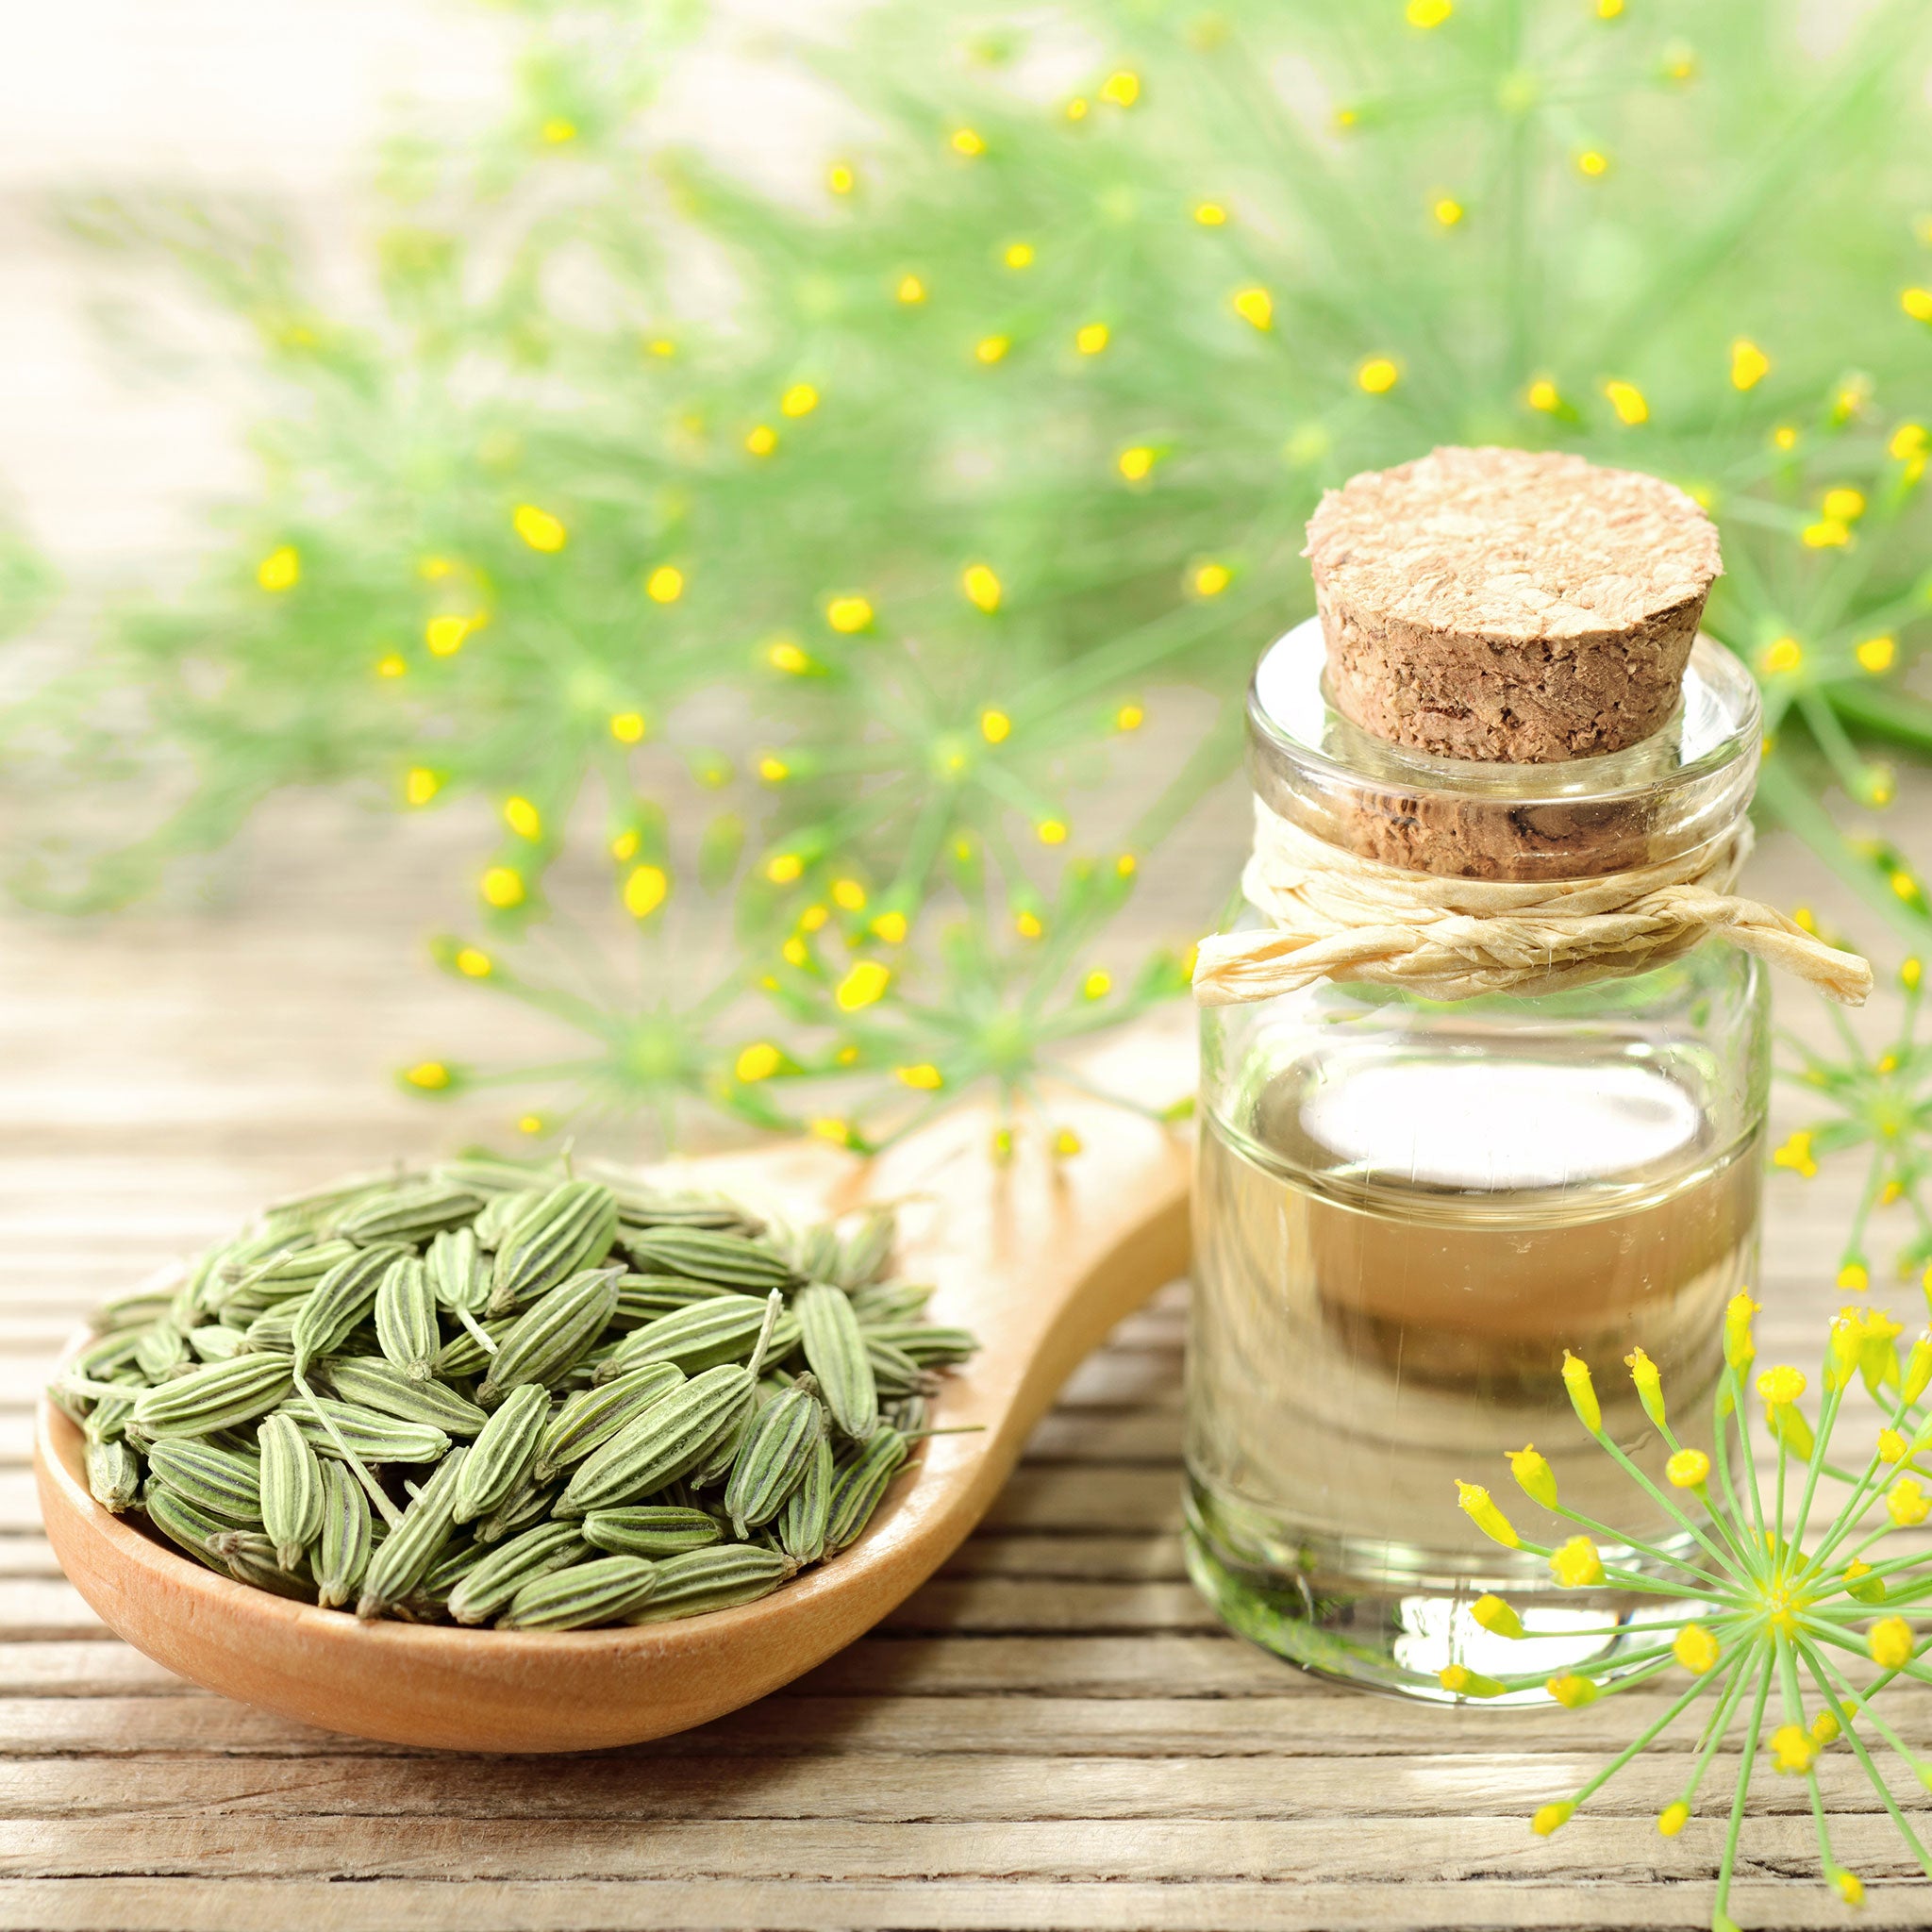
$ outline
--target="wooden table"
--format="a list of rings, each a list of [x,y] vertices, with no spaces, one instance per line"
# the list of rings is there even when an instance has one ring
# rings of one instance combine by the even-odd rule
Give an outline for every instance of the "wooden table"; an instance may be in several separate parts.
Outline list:
[[[0,1926],[282,1928],[926,1927],[1642,1927],[1706,1924],[1722,1827],[1707,1814],[1671,1843],[1651,1827],[1683,1760],[1639,1765],[1554,1841],[1533,1838],[1524,1820],[1637,1727],[1636,1696],[1558,1715],[1424,1711],[1324,1687],[1224,1634],[1184,1580],[1176,1531],[1182,1286],[1166,1291],[1077,1374],[991,1519],[944,1572],[872,1637],[766,1704],[663,1744],[577,1759],[492,1759],[415,1754],[298,1728],[184,1685],[107,1635],[58,1575],[37,1531],[26,1458],[28,1407],[53,1349],[91,1301],[232,1224],[261,1198],[384,1153],[426,1154],[502,1124],[480,1106],[439,1112],[389,1091],[377,1070],[427,1053],[515,1045],[500,1008],[409,966],[405,947],[452,891],[449,848],[381,843],[328,816],[277,814],[252,840],[236,886],[202,915],[138,914],[113,927],[0,926]],[[1773,1177],[1764,1329],[1768,1352],[1811,1360],[1857,1174],[1840,1163],[1813,1183]],[[1734,1908],[1745,1925],[1838,1926],[1844,1912],[1817,1881],[1801,1785],[1763,1778]],[[1840,1855],[1873,1885],[1867,1924],[1932,1924],[1932,1886],[1888,1883],[1912,1868],[1843,1753],[1827,1759]],[[1772,851],[1755,881],[1771,897],[1835,903],[1788,852]],[[1905,1705],[1907,1729],[1932,1743],[1932,1707]],[[1787,991],[1783,1011],[1808,1028],[1808,996]]]

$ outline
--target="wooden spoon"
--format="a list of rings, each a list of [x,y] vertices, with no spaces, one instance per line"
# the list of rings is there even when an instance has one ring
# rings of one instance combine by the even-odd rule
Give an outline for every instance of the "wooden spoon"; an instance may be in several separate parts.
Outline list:
[[[930,1440],[857,1544],[761,1602],[679,1622],[574,1633],[515,1632],[373,1622],[289,1601],[213,1574],[94,1504],[84,1480],[80,1431],[43,1399],[36,1431],[36,1474],[47,1531],[66,1574],[110,1628],[166,1667],[208,1688],[325,1728],[414,1746],[507,1753],[593,1749],[650,1740],[701,1724],[769,1693],[852,1641],[896,1607],[946,1559],[989,1507],[1065,1377],[1118,1320],[1188,1264],[1188,1142],[1149,1121],[1082,1097],[1055,1109],[1084,1144],[1076,1158],[1055,1161],[1040,1127],[1024,1128],[1010,1162],[992,1161],[989,1112],[961,1108],[869,1163],[816,1141],[679,1163],[666,1177],[732,1190],[791,1213],[841,1212],[868,1199],[902,1201],[902,1274],[937,1284],[933,1318],[976,1331],[982,1351],[942,1385],[934,1423],[983,1430]],[[1191,1040],[1177,1026],[1138,1030],[1086,1070],[1096,1082],[1160,1108],[1192,1089]]]

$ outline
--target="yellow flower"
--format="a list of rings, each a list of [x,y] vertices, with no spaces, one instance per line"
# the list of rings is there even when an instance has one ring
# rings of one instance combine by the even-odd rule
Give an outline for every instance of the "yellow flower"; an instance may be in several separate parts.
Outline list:
[[[1210,597],[1220,594],[1232,580],[1232,572],[1224,565],[1215,562],[1210,562],[1196,566],[1191,578],[1191,588],[1196,596]]]
[[[1594,1434],[1600,1433],[1602,1425],[1601,1409],[1587,1363],[1565,1348],[1561,1373],[1574,1409],[1588,1430]]]
[[[1665,1407],[1658,1370],[1641,1348],[1638,1347],[1624,1360],[1646,1414],[1660,1431],[1667,1426]]]
[[[1673,1453],[1666,1464],[1667,1480],[1674,1487],[1681,1489],[1699,1489],[1707,1481],[1711,1467],[1710,1458],[1705,1452],[1695,1448],[1683,1448]]]
[[[807,908],[799,916],[799,928],[806,932],[818,932],[829,922],[829,909],[822,904],[815,904]]]
[[[1043,932],[1043,925],[1037,914],[1029,910],[1023,910],[1015,915],[1014,924],[1016,933],[1024,939],[1039,939]]]
[[[1932,439],[1924,425],[1909,421],[1903,424],[1895,430],[1888,444],[1889,454],[1895,459],[1906,462],[1924,457],[1932,447]]]
[[[1904,291],[1901,295],[1901,307],[1909,317],[1924,322],[1932,322],[1932,290],[1913,286]]]
[[[802,874],[804,868],[802,859],[796,854],[780,854],[770,859],[765,866],[765,875],[770,882],[780,886],[795,882]]]
[[[1069,835],[1069,827],[1066,823],[1058,819],[1050,818],[1040,821],[1034,827],[1036,836],[1043,845],[1058,845],[1065,842]]]
[[[784,941],[780,949],[782,958],[794,968],[805,968],[810,960],[810,953],[803,939],[794,935]]]
[[[489,977],[493,970],[493,962],[488,954],[477,948],[465,946],[459,949],[455,956],[453,963],[462,975],[474,978]]]
[[[857,594],[845,594],[829,599],[825,608],[826,622],[833,630],[842,634],[855,634],[867,628],[874,623],[874,608],[866,597]]]
[[[440,774],[429,769],[418,767],[410,769],[406,775],[404,788],[406,802],[412,807],[420,807],[431,801],[441,790],[443,781]]]
[[[1066,118],[1070,121],[1077,123],[1085,118],[1089,110],[1089,104],[1085,98],[1076,96],[1068,101],[1063,110]]]
[[[1789,1365],[1770,1367],[1757,1377],[1757,1391],[1770,1407],[1789,1406],[1803,1396],[1807,1386],[1807,1379],[1801,1371]]]
[[[1890,669],[1895,659],[1896,648],[1895,639],[1888,634],[1881,634],[1863,641],[1856,646],[1854,655],[1861,668],[1872,675],[1880,675]]]
[[[1805,546],[1814,548],[1843,547],[1851,541],[1851,530],[1843,521],[1828,517],[1824,517],[1804,528],[1801,534],[1801,540]]]
[[[1481,1698],[1491,1697],[1504,1694],[1507,1687],[1491,1677],[1474,1672],[1459,1664],[1451,1664],[1439,1671],[1439,1681],[1443,1689],[1455,1694]]]
[[[608,727],[613,738],[623,743],[633,744],[641,741],[646,735],[646,720],[641,712],[626,711],[611,715]]]
[[[1695,1674],[1705,1674],[1714,1668],[1720,1657],[1720,1645],[1714,1634],[1701,1624],[1690,1623],[1680,1627],[1673,1642],[1673,1656],[1681,1666]]]
[[[1122,476],[1129,482],[1138,482],[1145,479],[1151,472],[1156,460],[1156,452],[1147,446],[1136,446],[1122,451],[1117,459],[1117,466]]]
[[[1670,1805],[1657,1816],[1657,1828],[1660,1835],[1672,1839],[1680,1833],[1690,1816],[1690,1807],[1680,1799]],[[1604,4],[1615,4],[1621,7],[1621,0],[1599,0],[1600,9]]]
[[[1571,1538],[1552,1554],[1549,1559],[1551,1571],[1558,1584],[1565,1588],[1585,1588],[1604,1583],[1605,1574],[1597,1548],[1590,1537],[1578,1535]]]
[[[753,428],[744,439],[744,447],[753,456],[762,458],[770,455],[777,448],[779,440],[775,431],[768,425],[760,424]]]
[[[1921,983],[1923,975],[1923,961],[1916,957],[1907,957],[1901,964],[1899,975],[1902,986],[1908,991],[1916,990]]]
[[[1596,10],[1599,18],[1607,21],[1620,16],[1624,9],[1624,0],[1597,0]]]
[[[428,1060],[413,1065],[406,1070],[403,1076],[407,1083],[425,1091],[445,1091],[452,1083],[452,1075],[448,1067],[442,1062]]]
[[[1563,1801],[1545,1805],[1538,1809],[1531,1820],[1531,1828],[1537,1835],[1547,1838],[1560,1828],[1574,1813],[1576,1807],[1573,1801]]]
[[[1122,732],[1129,732],[1139,729],[1144,722],[1145,712],[1140,705],[1129,703],[1124,705],[1116,711],[1114,719],[1115,727]]]
[[[641,843],[640,833],[634,829],[627,829],[612,839],[609,849],[612,857],[620,862],[627,861],[636,855]]]
[[[1407,0],[1406,16],[1408,24],[1415,28],[1426,30],[1436,26],[1450,19],[1453,9],[1451,0]]]
[[[1726,1306],[1724,1333],[1724,1350],[1726,1362],[1741,1375],[1748,1368],[1756,1354],[1751,1326],[1752,1317],[1761,1307],[1745,1291],[1741,1291],[1732,1297]]]
[[[991,567],[983,563],[976,563],[967,568],[961,577],[961,588],[968,600],[982,611],[991,615],[1000,606],[1002,589],[1000,579]]]
[[[645,587],[647,596],[653,601],[661,605],[673,604],[681,597],[685,584],[684,573],[669,564],[657,567],[647,577]]]
[[[517,1123],[518,1131],[527,1136],[541,1135],[545,1129],[546,1123],[541,1115],[532,1113],[520,1116]]]
[[[286,591],[299,583],[301,570],[299,552],[292,546],[284,544],[275,549],[262,558],[257,569],[257,580],[262,590],[273,592]]]
[[[862,884],[855,878],[842,877],[834,881],[830,891],[835,903],[843,910],[854,912],[862,910],[868,902],[868,896]]]
[[[1787,674],[1797,670],[1803,661],[1803,650],[1798,641],[1790,636],[1782,636],[1773,641],[1760,654],[1760,668],[1768,675]]]
[[[1434,202],[1431,211],[1435,220],[1441,225],[1448,227],[1459,224],[1465,213],[1463,206],[1450,196],[1441,196]]]
[[[1095,322],[1084,325],[1076,332],[1074,340],[1076,350],[1083,356],[1098,355],[1107,347],[1110,338],[1109,326],[1104,323]]]
[[[826,184],[830,192],[841,196],[850,194],[855,189],[857,180],[856,172],[851,164],[841,161],[832,163],[827,170]]]
[[[553,116],[542,121],[540,131],[542,141],[548,144],[558,145],[565,144],[575,139],[578,131],[575,125],[566,117]]]
[[[1003,259],[1007,268],[1017,271],[1023,270],[1032,265],[1036,259],[1036,251],[1032,244],[1021,242],[1009,243],[1004,252]]]
[[[895,1077],[903,1084],[917,1091],[937,1091],[944,1085],[943,1075],[938,1067],[928,1062],[895,1068]]]
[[[1595,1701],[1599,1693],[1598,1687],[1591,1679],[1573,1673],[1551,1676],[1546,1680],[1545,1689],[1557,1703],[1570,1709],[1581,1708]]]
[[[1831,1881],[1845,1904],[1854,1907],[1861,1906],[1864,1901],[1865,1892],[1862,1881],[1857,1874],[1848,1870],[1839,1869],[1831,1874]]]
[[[1520,1535],[1496,1506],[1486,1487],[1467,1483],[1458,1478],[1457,1484],[1458,1504],[1478,1529],[1502,1546],[1512,1549],[1522,1547]]]
[[[814,1137],[842,1147],[850,1145],[851,1132],[849,1123],[837,1117],[816,1117],[809,1124],[809,1131]]]
[[[1128,70],[1119,70],[1108,75],[1098,91],[1100,98],[1122,108],[1130,108],[1137,102],[1141,90],[1141,81],[1136,74]]]
[[[1901,1476],[1887,1492],[1888,1510],[1894,1524],[1903,1528],[1921,1524],[1932,1511],[1932,1497],[1928,1497],[1922,1485],[1910,1476]]]
[[[765,659],[773,668],[784,674],[795,675],[803,675],[813,668],[812,660],[794,640],[780,638],[770,642],[765,649]]]
[[[1095,970],[1088,974],[1082,984],[1082,996],[1090,1001],[1096,1001],[1105,997],[1111,991],[1112,983],[1109,974],[1102,970]]]
[[[1053,1143],[1053,1153],[1059,1158],[1071,1158],[1082,1152],[1084,1144],[1079,1135],[1070,1128],[1060,1128],[1056,1134]]]
[[[1391,390],[1399,380],[1399,369],[1391,359],[1385,358],[1372,358],[1361,364],[1357,373],[1357,381],[1359,388],[1369,394],[1383,394]]]
[[[1809,1727],[1809,1733],[1815,1744],[1822,1750],[1837,1740],[1841,1730],[1838,1718],[1829,1710],[1824,1710],[1816,1715]]]
[[[989,708],[980,714],[979,725],[982,736],[989,743],[997,744],[1003,741],[1010,735],[1012,722],[1005,712]]]
[[[480,882],[481,895],[490,906],[501,909],[508,909],[522,903],[526,895],[526,886],[522,874],[512,867],[493,866],[485,871]]]
[[[762,781],[772,784],[781,783],[790,776],[790,768],[782,759],[768,754],[758,759],[758,774]]]
[[[376,675],[380,677],[392,679],[406,675],[408,667],[407,661],[399,655],[391,653],[378,659],[375,668]]]
[[[504,805],[503,815],[510,829],[518,836],[530,841],[540,839],[541,832],[541,817],[538,808],[527,799],[520,796],[511,796]]]
[[[741,1083],[751,1084],[765,1080],[777,1073],[783,1062],[783,1056],[775,1045],[767,1041],[759,1041],[747,1046],[738,1055],[734,1067],[735,1077]]]
[[[656,358],[668,360],[675,356],[676,346],[673,340],[663,337],[656,337],[649,340],[645,345],[647,353]]]
[[[1235,313],[1257,330],[1265,332],[1272,328],[1273,313],[1272,294],[1265,287],[1255,285],[1239,290],[1230,299]]]
[[[1773,1755],[1774,1770],[1782,1774],[1802,1774],[1809,1770],[1817,1755],[1817,1747],[1807,1731],[1795,1724],[1786,1724],[1776,1728],[1768,1742]]]
[[[1649,413],[1647,402],[1641,391],[1634,385],[1626,381],[1613,379],[1603,384],[1603,391],[1621,422],[1632,427],[1647,422]]]
[[[1550,1509],[1557,1507],[1558,1495],[1555,1477],[1546,1458],[1529,1443],[1522,1449],[1507,1453],[1514,1479],[1522,1490],[1536,1502]]]
[[[779,406],[782,414],[790,418],[800,418],[812,412],[818,405],[820,399],[818,391],[812,385],[801,382],[789,387],[781,397]]]
[[[891,980],[891,971],[880,962],[862,959],[854,963],[835,991],[835,1000],[841,1011],[853,1012],[874,1004],[883,995]]]
[[[902,275],[896,286],[896,298],[902,305],[912,306],[920,304],[925,300],[927,291],[924,282],[916,275],[908,274]]]
[[[1769,358],[1758,346],[1748,339],[1740,337],[1732,341],[1730,349],[1731,358],[1730,379],[1733,387],[1740,391],[1747,391],[1756,386],[1769,372],[1772,366]]]
[[[1524,1631],[1520,1616],[1507,1602],[1492,1593],[1488,1593],[1476,1600],[1471,1607],[1471,1615],[1480,1627],[1492,1634],[1510,1640],[1523,1639]]]
[[[1869,1289],[1869,1270],[1861,1263],[1852,1260],[1841,1267],[1836,1278],[1836,1287],[1840,1291],[1852,1292],[1863,1292]]]
[[[1862,516],[1867,507],[1866,497],[1858,490],[1846,486],[1840,486],[1828,491],[1823,499],[1821,507],[1824,516],[1847,524],[1853,523]]]
[[[1809,1131],[1798,1130],[1790,1135],[1772,1155],[1772,1164],[1775,1167],[1790,1169],[1807,1178],[1815,1176],[1819,1169],[1812,1152],[1812,1135]]]
[[[1133,876],[1138,869],[1138,860],[1133,853],[1123,853],[1115,860],[1115,869],[1118,876],[1124,878]]]
[[[1192,212],[1194,221],[1203,226],[1218,226],[1225,225],[1229,220],[1228,212],[1224,205],[1211,201],[1203,201],[1195,205]]]
[[[1877,1621],[1868,1631],[1868,1651],[1873,1660],[1885,1671],[1899,1671],[1911,1660],[1915,1645],[1915,1634],[1911,1625],[1902,1617],[1893,1616]]]
[[[905,914],[897,910],[890,910],[880,914],[871,922],[871,932],[885,943],[895,945],[903,943],[908,936],[908,923]]]
[[[1575,158],[1575,165],[1584,175],[1593,178],[1601,176],[1607,173],[1609,165],[1607,157],[1598,150],[1589,149],[1579,152]]]
[[[1554,382],[1546,378],[1539,378],[1531,384],[1524,397],[1530,407],[1545,413],[1554,412],[1561,407],[1561,397]]]
[[[1004,335],[991,335],[982,339],[976,343],[974,353],[977,360],[986,365],[992,365],[1003,359],[1010,346],[1010,339]]]
[[[561,521],[554,515],[533,505],[525,504],[515,507],[512,521],[516,533],[531,549],[544,553],[556,553],[563,548],[567,541],[567,531]]]
[[[950,139],[950,145],[956,153],[968,158],[977,158],[986,152],[986,142],[973,128],[962,126],[954,131]]]
[[[447,657],[457,653],[472,633],[482,625],[481,616],[445,613],[429,618],[425,626],[425,640],[426,647],[433,656]]]

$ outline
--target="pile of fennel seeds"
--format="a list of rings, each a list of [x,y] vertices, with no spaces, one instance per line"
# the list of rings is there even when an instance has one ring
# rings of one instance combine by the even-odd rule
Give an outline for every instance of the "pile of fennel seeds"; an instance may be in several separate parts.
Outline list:
[[[892,1215],[799,1229],[766,1222],[731,1201],[479,1157],[341,1187],[271,1207],[244,1234],[198,1257],[179,1288],[112,1302],[50,1393],[82,1429],[91,1492],[110,1510],[135,1513],[196,1561],[243,1583],[359,1616],[523,1629],[568,1629],[681,1618],[758,1599],[858,1537],[921,1434],[938,1371],[973,1352],[974,1337],[923,1320],[928,1290],[891,1278]]]

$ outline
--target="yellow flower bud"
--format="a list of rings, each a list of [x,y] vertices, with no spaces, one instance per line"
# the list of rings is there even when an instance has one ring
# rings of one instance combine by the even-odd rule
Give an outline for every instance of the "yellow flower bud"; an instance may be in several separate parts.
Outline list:
[[[1439,1681],[1442,1688],[1456,1695],[1483,1698],[1506,1694],[1507,1687],[1494,1678],[1471,1671],[1464,1666],[1453,1664],[1439,1671]]]
[[[1532,1444],[1507,1455],[1513,1475],[1519,1486],[1532,1500],[1549,1508],[1557,1507],[1558,1496],[1554,1474],[1546,1459]]]
[[[860,960],[853,965],[836,991],[834,998],[841,1010],[848,1012],[858,1010],[874,1003],[885,991],[891,976],[889,969],[877,961]]]
[[[1911,1625],[1902,1617],[1893,1616],[1883,1619],[1873,1624],[1868,1632],[1868,1651],[1873,1660],[1885,1671],[1900,1671],[1911,1660],[1915,1645],[1915,1634]]]
[[[1670,1838],[1677,1836],[1688,1823],[1690,1813],[1689,1805],[1679,1800],[1665,1807],[1657,1820],[1657,1828],[1660,1835]]]
[[[1840,1869],[1831,1874],[1831,1882],[1846,1905],[1856,1907],[1862,1905],[1865,1895],[1863,1883],[1857,1874],[1847,1870]]]
[[[1680,1665],[1695,1674],[1707,1674],[1719,1661],[1720,1647],[1717,1638],[1705,1626],[1691,1622],[1681,1627],[1673,1642],[1673,1655]]]
[[[1802,1774],[1809,1769],[1817,1755],[1817,1749],[1807,1732],[1795,1724],[1785,1724],[1773,1732],[1769,1747],[1773,1755],[1774,1769],[1781,1774]]]
[[[1566,1708],[1574,1709],[1583,1707],[1595,1701],[1599,1693],[1598,1686],[1591,1679],[1574,1673],[1553,1675],[1546,1682],[1545,1688],[1551,1696]]]
[[[757,1042],[743,1049],[737,1058],[734,1068],[735,1078],[748,1084],[764,1080],[775,1074],[782,1067],[783,1058],[779,1049],[770,1042]]]
[[[1544,1805],[1533,1815],[1530,1827],[1537,1835],[1547,1838],[1559,1829],[1574,1813],[1576,1807],[1571,1800]]]
[[[1902,1527],[1915,1526],[1924,1522],[1928,1514],[1932,1514],[1932,1497],[1928,1497],[1923,1486],[1911,1476],[1901,1476],[1887,1492],[1887,1507],[1893,1523]]]
[[[1641,1346],[1624,1358],[1645,1412],[1653,1424],[1661,1431],[1667,1426],[1665,1404],[1661,1390],[1659,1371]]]
[[[1604,1583],[1605,1575],[1599,1553],[1593,1541],[1588,1536],[1578,1535],[1570,1539],[1551,1555],[1549,1561],[1552,1573],[1559,1585],[1567,1589],[1586,1588]]]
[[[1741,1375],[1747,1371],[1756,1354],[1751,1324],[1752,1318],[1760,1307],[1745,1291],[1732,1296],[1726,1307],[1724,1332],[1724,1348],[1727,1363]]]
[[[1915,1341],[1905,1364],[1901,1387],[1902,1400],[1908,1406],[1915,1405],[1932,1382],[1932,1333],[1927,1333]]]
[[[1471,1607],[1471,1614],[1479,1626],[1492,1634],[1513,1641],[1523,1638],[1524,1630],[1519,1614],[1500,1597],[1491,1593],[1478,1598]]]
[[[1575,1411],[1585,1427],[1594,1436],[1602,1431],[1601,1409],[1587,1363],[1565,1348],[1562,1376]]]
[[[1504,1547],[1515,1549],[1521,1547],[1521,1537],[1493,1502],[1486,1488],[1457,1479],[1458,1504],[1478,1529]]]
[[[1704,1452],[1694,1448],[1684,1448],[1674,1453],[1666,1463],[1666,1476],[1672,1486],[1681,1489],[1700,1489],[1707,1480],[1711,1469],[1710,1457]]]
[[[1790,1366],[1775,1366],[1760,1374],[1757,1379],[1757,1391],[1768,1406],[1774,1407],[1793,1403],[1803,1395],[1807,1387],[1807,1379],[1800,1370]]]
[[[1837,1718],[1830,1710],[1819,1712],[1809,1727],[1809,1733],[1815,1745],[1822,1750],[1837,1740],[1840,1733],[1840,1726]]]

